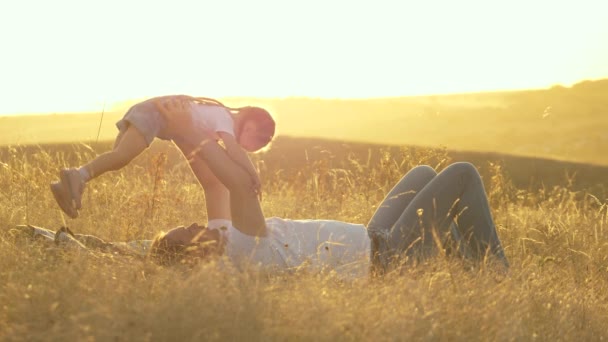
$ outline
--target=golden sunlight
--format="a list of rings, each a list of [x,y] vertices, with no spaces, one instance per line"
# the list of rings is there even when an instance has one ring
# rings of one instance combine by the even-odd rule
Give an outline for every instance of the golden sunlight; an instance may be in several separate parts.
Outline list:
[[[5,52],[0,63],[0,89],[4,95],[0,105],[0,113],[99,111],[104,103],[171,93],[185,93],[206,96],[223,96],[363,98],[549,87],[555,84],[569,85],[581,80],[608,77],[608,26],[602,16],[608,8],[603,2],[590,0],[569,3],[513,1],[497,3],[474,0],[465,2],[375,1],[358,2],[317,0],[299,4],[289,4],[276,0],[258,2],[181,0],[163,3],[108,1],[87,4],[68,0],[38,3],[36,12],[27,3],[17,2],[0,14],[0,30]]]

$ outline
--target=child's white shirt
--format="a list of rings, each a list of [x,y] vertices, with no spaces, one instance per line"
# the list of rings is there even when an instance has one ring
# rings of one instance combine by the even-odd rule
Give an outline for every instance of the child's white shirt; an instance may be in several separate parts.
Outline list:
[[[234,137],[235,136],[234,129],[234,122],[230,113],[229,110],[224,107],[215,105],[208,105],[196,103],[192,103],[191,107],[192,119],[194,125],[203,129],[211,130],[216,133],[223,132],[229,134]]]

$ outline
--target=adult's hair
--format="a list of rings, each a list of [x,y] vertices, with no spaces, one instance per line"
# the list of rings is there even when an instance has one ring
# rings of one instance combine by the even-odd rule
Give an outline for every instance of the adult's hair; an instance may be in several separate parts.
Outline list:
[[[148,252],[148,258],[162,265],[168,266],[178,263],[191,263],[198,260],[203,259],[210,255],[223,252],[217,240],[202,241],[185,244],[179,243],[172,240],[167,237],[167,232],[160,232],[153,239]],[[221,234],[218,233],[218,238],[221,238]]]
[[[166,238],[167,232],[160,232],[153,239],[148,252],[148,258],[162,265],[171,265],[183,260],[186,254],[187,245],[174,243],[169,239]]]

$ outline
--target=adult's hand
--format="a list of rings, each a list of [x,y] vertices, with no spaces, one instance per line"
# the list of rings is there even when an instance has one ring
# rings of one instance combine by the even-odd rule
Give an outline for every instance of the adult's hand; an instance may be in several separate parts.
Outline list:
[[[192,105],[193,98],[186,96],[170,96],[172,97],[159,98],[153,101],[156,107],[164,118],[167,125],[167,130],[174,140],[180,140],[196,146],[212,141],[218,141],[219,137],[216,132],[199,124],[197,126],[193,120]]]
[[[153,102],[157,109],[164,118],[167,125],[167,129],[172,135],[179,136],[189,132],[194,128],[193,125],[191,110],[191,101],[186,97],[182,97],[176,96],[174,97],[167,97],[155,99]]]

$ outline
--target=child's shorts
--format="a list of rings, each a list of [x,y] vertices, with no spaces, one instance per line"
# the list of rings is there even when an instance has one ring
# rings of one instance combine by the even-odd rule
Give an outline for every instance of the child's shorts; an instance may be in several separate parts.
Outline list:
[[[122,135],[127,129],[132,124],[144,137],[148,146],[150,145],[155,138],[166,140],[170,140],[172,138],[166,133],[167,125],[165,120],[152,101],[156,99],[150,99],[134,105],[130,108],[122,119],[115,124],[119,130],[119,135]]]

